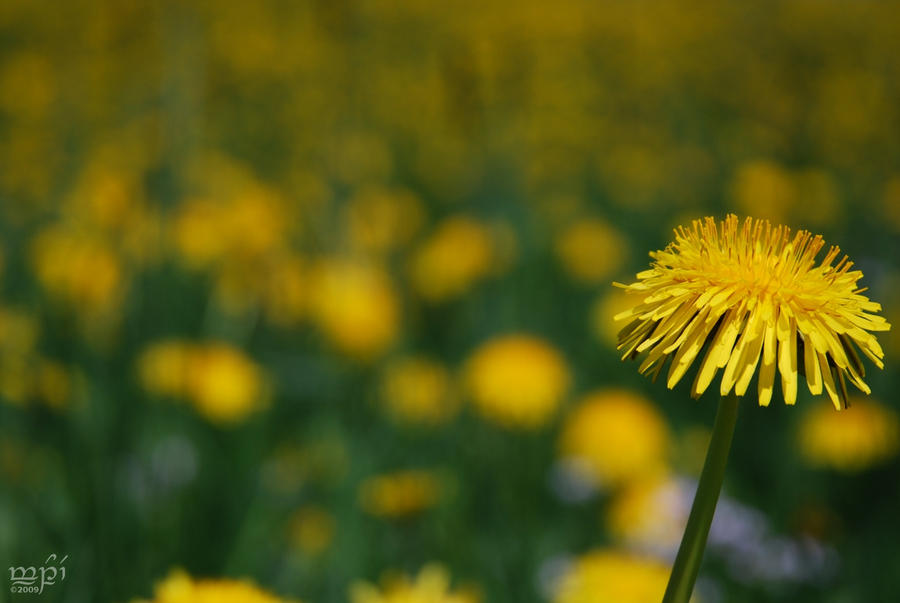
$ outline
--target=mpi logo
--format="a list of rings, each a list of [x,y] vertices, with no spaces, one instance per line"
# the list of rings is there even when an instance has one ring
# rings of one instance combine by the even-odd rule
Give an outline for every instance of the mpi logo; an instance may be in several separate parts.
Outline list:
[[[57,554],[51,554],[41,567],[9,567],[11,593],[18,594],[41,594],[46,586],[51,586],[66,579],[66,570],[65,565],[68,555],[58,560]]]

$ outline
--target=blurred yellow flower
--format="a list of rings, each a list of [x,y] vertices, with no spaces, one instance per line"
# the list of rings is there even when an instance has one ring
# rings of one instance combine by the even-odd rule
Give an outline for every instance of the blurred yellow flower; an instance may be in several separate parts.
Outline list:
[[[424,209],[419,198],[406,189],[391,189],[375,186],[360,189],[343,207],[344,217],[348,239],[355,250],[377,254],[389,252],[408,243],[421,227],[424,220]]]
[[[594,392],[584,396],[565,419],[560,440],[560,452],[564,457],[579,459],[589,467],[597,483],[604,486],[615,486],[661,472],[667,466],[671,443],[671,435],[667,424],[653,403],[637,393],[628,390],[608,389]]]
[[[213,422],[222,423],[231,423],[240,421],[267,403],[269,386],[261,368],[240,350],[228,344],[222,343],[213,343],[194,349],[190,355],[187,376],[186,390],[189,398],[200,413]]]
[[[361,484],[359,490],[359,502],[364,511],[372,515],[385,518],[398,518],[417,514],[432,507],[437,503],[442,492],[440,480],[433,472],[419,470],[407,470],[370,477]]]
[[[31,257],[37,278],[48,293],[71,305],[75,310],[90,317],[103,318],[115,309],[122,299],[124,280],[123,268],[118,255],[99,238],[71,230],[60,225],[46,228],[33,239],[31,246]]]
[[[382,398],[389,413],[398,420],[418,424],[435,425],[445,422],[454,416],[458,409],[458,397],[452,386],[450,373],[443,364],[423,356],[415,356],[396,359],[386,366],[382,379]]]
[[[247,580],[219,579],[195,579],[182,571],[173,571],[166,579],[156,585],[153,599],[138,601],[134,603],[291,603],[291,601],[266,592]]]
[[[665,564],[655,560],[630,555],[626,553],[612,550],[598,550],[580,557],[561,580],[553,603],[658,603],[662,600],[668,580],[670,568]]]
[[[795,190],[789,173],[776,163],[766,160],[754,160],[741,165],[736,172],[732,186],[732,191],[735,207],[741,214],[758,216],[776,223],[784,223],[790,219],[789,212],[795,201]]]
[[[476,220],[465,216],[455,216],[442,221],[431,234],[414,253],[409,264],[409,273],[412,288],[423,298],[432,302],[439,302],[461,296],[480,280],[487,276],[493,270],[496,257],[495,245],[489,228]]]
[[[177,397],[186,395],[187,372],[191,356],[194,350],[194,345],[185,340],[165,340],[149,345],[141,354],[137,362],[137,373],[142,386],[147,391],[156,395]]]
[[[297,510],[290,519],[288,530],[290,543],[303,553],[309,556],[319,555],[329,547],[333,539],[335,528],[334,517],[324,508],[313,505],[306,505]]]
[[[429,564],[424,567],[414,579],[404,576],[387,577],[384,581],[381,589],[369,583],[358,583],[352,586],[350,596],[350,603],[478,603],[482,599],[473,588],[452,590],[449,573],[439,564]]]
[[[174,248],[179,257],[186,266],[193,269],[206,268],[221,260],[225,255],[229,241],[222,224],[223,214],[220,204],[209,198],[191,198],[180,203],[175,213],[170,219],[170,237]]]
[[[593,284],[599,283],[621,268],[627,254],[628,246],[626,239],[620,232],[607,222],[598,218],[589,218],[574,222],[558,235],[555,242],[555,251],[564,268],[571,278],[582,283]]]
[[[561,403],[570,383],[570,374],[564,359],[556,349],[541,339],[526,334],[514,334],[496,337],[486,342],[476,349],[466,362],[464,379],[468,392],[475,407],[484,418],[510,428],[527,429],[537,428],[548,422]]]
[[[204,416],[215,423],[227,424],[241,421],[267,403],[270,385],[261,368],[240,350],[226,343],[197,344],[176,340],[153,343],[139,357],[137,365],[138,376],[144,388],[150,393],[186,399]]]
[[[384,352],[396,337],[399,326],[399,302],[388,274],[382,269],[371,264],[346,259],[332,258],[319,261],[311,270],[309,277],[309,298],[311,317],[322,332],[338,350],[353,357],[368,360]]]
[[[678,482],[664,474],[657,474],[630,482],[624,487],[616,492],[605,511],[605,524],[610,535],[618,542],[632,549],[650,552],[660,552],[676,550],[681,539],[685,526],[688,509],[682,501],[682,490]]]
[[[897,411],[873,399],[854,397],[846,411],[839,414],[826,407],[818,406],[807,411],[801,419],[798,436],[800,450],[803,456],[811,465],[831,468],[846,472],[862,471],[897,455],[900,450],[900,421]]]

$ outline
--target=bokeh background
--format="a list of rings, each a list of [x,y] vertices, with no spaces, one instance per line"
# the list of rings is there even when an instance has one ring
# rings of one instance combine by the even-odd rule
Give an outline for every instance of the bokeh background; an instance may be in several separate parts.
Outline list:
[[[51,552],[67,556],[67,578],[39,596],[47,601],[189,601],[194,578],[230,578],[210,600],[251,601],[263,591],[308,602],[395,603],[641,603],[659,600],[702,461],[717,400],[650,383],[617,358],[612,316],[627,303],[610,283],[632,279],[681,222],[731,211],[813,230],[842,247],[865,273],[862,283],[895,325],[900,321],[900,3],[892,1],[672,2],[338,0],[189,2],[3,0],[0,11],[0,566],[40,566]],[[886,370],[870,370],[873,395],[841,413],[803,391],[796,407],[743,405],[726,484],[697,594],[700,602],[882,602],[900,598],[900,479],[898,409],[900,336],[885,333]]]

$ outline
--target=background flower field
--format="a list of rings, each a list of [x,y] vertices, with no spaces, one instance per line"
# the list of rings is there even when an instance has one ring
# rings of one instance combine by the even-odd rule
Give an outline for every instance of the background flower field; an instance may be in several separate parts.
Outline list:
[[[895,601],[900,597],[900,373],[900,25],[897,1],[680,2],[563,0],[547,3],[354,0],[149,2],[4,0],[0,12],[0,567],[39,566],[50,554],[67,555],[67,577],[39,596],[47,601],[191,601],[204,600],[265,601],[263,593],[313,603],[638,603],[658,601],[679,540],[709,435],[717,398],[651,383],[616,355],[613,316],[630,302],[611,282],[630,282],[681,223],[733,211],[820,233],[849,254],[895,330],[884,334],[885,369],[866,376],[874,393],[840,413],[802,388],[796,406],[742,404],[732,456],[697,593],[700,603]],[[4,583],[0,600],[25,600]]]

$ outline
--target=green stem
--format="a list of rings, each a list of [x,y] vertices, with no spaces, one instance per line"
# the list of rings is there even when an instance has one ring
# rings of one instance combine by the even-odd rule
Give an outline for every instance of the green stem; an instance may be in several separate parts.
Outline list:
[[[706,543],[722,484],[737,417],[738,405],[738,397],[731,393],[721,398],[715,420],[711,439],[690,514],[662,603],[689,603],[702,560]]]

